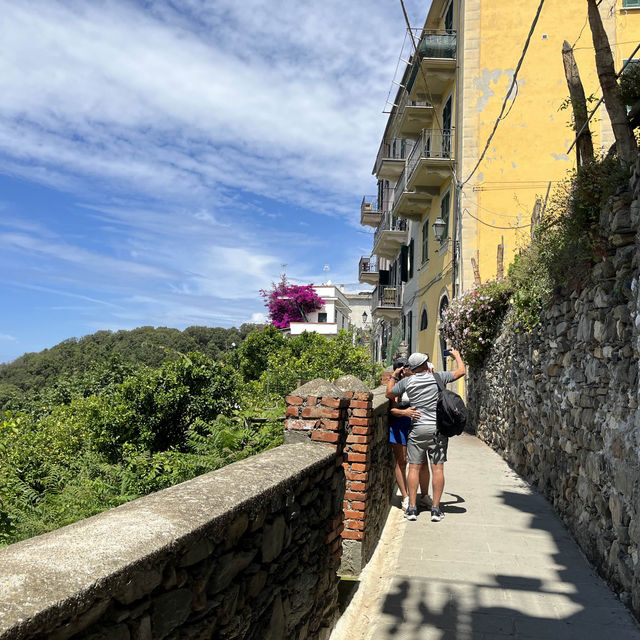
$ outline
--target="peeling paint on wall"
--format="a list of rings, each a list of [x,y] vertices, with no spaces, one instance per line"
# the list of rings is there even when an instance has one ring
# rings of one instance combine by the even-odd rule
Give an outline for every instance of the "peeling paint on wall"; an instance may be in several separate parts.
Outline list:
[[[491,98],[496,94],[491,87],[492,84],[497,85],[502,76],[507,77],[507,86],[510,86],[513,77],[514,69],[506,69],[505,70],[497,69],[491,70],[483,68],[481,77],[474,79],[474,88],[480,93],[476,105],[476,111],[479,113],[483,111]]]
[[[570,160],[568,155],[566,154],[560,154],[552,153],[551,156],[556,160],[568,161]]]

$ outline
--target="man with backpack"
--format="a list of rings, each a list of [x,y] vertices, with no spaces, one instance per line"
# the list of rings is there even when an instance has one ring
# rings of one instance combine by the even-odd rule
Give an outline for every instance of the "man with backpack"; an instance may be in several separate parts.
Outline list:
[[[445,517],[440,505],[440,501],[444,487],[444,464],[447,452],[448,438],[437,431],[436,412],[438,400],[440,394],[437,379],[429,370],[429,356],[422,353],[412,353],[407,363],[414,375],[401,378],[401,371],[396,369],[387,384],[386,397],[390,399],[401,396],[406,392],[412,409],[419,411],[419,417],[413,419],[407,442],[407,460],[409,464],[408,482],[409,505],[404,516],[409,520],[416,521],[418,513],[416,503],[421,465],[431,463],[433,498],[431,509],[431,520],[436,523]],[[437,374],[445,385],[460,378],[466,374],[466,368],[458,351],[452,348],[449,353],[456,361],[456,369],[452,371],[443,371]]]

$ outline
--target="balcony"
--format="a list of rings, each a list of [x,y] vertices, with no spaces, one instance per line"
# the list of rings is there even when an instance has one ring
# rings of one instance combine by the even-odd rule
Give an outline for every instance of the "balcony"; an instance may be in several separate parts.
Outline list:
[[[405,160],[409,153],[414,142],[403,138],[395,138],[390,141],[382,141],[377,156],[373,172],[379,180],[391,180],[395,181],[404,170]]]
[[[364,196],[361,205],[361,225],[364,226],[378,227],[379,224],[382,218],[382,211],[379,207],[377,196]]]
[[[394,203],[392,212],[395,216],[412,220],[420,221],[427,210],[430,208],[433,197],[439,195],[439,189],[432,187],[417,187],[413,190],[409,190],[407,184],[407,171],[405,170],[396,183],[394,190]]]
[[[424,32],[406,85],[409,100],[419,100],[440,98],[449,84],[454,81],[456,68],[457,36],[455,31],[436,30]]]
[[[374,318],[379,318],[390,321],[396,320],[402,317],[402,290],[400,286],[386,285],[378,285],[374,291],[372,303],[372,311]]]
[[[359,282],[374,285],[378,284],[379,277],[377,260],[376,256],[362,256],[359,262]]]
[[[431,127],[434,115],[434,109],[432,105],[426,101],[415,101],[409,100],[407,93],[405,92],[398,106],[397,129],[401,135],[414,137],[418,135],[423,129]]]
[[[424,130],[415,145],[407,161],[406,182],[406,187],[408,191],[427,188],[435,189],[439,192],[443,185],[453,177],[454,129],[445,129],[444,131],[434,130]]]
[[[372,253],[380,257],[391,259],[396,257],[401,246],[408,243],[408,226],[406,220],[393,216],[388,210],[384,215],[380,224],[374,234],[374,244]]]

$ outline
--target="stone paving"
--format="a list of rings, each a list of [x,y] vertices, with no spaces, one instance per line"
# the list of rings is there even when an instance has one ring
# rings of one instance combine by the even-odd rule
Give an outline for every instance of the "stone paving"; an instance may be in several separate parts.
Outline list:
[[[428,512],[423,512],[416,522],[398,521],[398,509],[393,509],[388,520],[395,521],[398,552],[392,563],[386,562],[385,575],[379,577],[381,588],[372,596],[367,596],[367,615],[351,615],[351,620],[360,618],[358,634],[350,621],[351,635],[373,640],[444,640],[520,638],[524,639],[599,640],[607,636],[616,640],[640,640],[640,626],[595,572],[544,498],[528,486],[496,453],[475,437],[464,435],[450,440],[444,497],[446,516],[442,522],[431,523]],[[367,593],[366,576],[360,588]],[[390,548],[381,548],[388,556]]]

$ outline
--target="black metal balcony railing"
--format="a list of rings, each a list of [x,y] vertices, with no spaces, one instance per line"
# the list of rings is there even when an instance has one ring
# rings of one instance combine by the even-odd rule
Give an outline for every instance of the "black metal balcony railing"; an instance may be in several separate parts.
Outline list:
[[[383,161],[386,160],[405,160],[411,150],[413,143],[411,140],[402,138],[395,138],[389,141],[382,140],[376,159],[375,170],[376,174],[377,174]]]
[[[443,158],[447,159],[452,157],[453,147],[453,138],[454,128],[449,128],[442,131],[438,130],[423,130],[420,137],[416,143],[407,161],[406,174],[407,180],[410,180],[420,159],[439,158]]]
[[[379,225],[374,234],[374,248],[378,243],[382,235],[386,232],[393,231],[406,231],[407,227],[407,222],[406,220],[392,215],[390,211],[385,212]]]
[[[359,267],[359,274],[368,273],[378,273],[378,264],[376,256],[364,256],[360,258]]]
[[[394,207],[399,201],[402,194],[405,190],[407,178],[407,170],[406,166],[402,173],[398,179],[394,188]]]
[[[420,70],[423,59],[456,59],[457,51],[457,35],[455,30],[435,30],[424,32],[417,51],[417,60],[414,62],[412,70],[406,85],[407,91],[410,93]]]
[[[375,289],[374,300],[374,308],[402,308],[402,294],[401,287],[390,285],[380,285]]]

